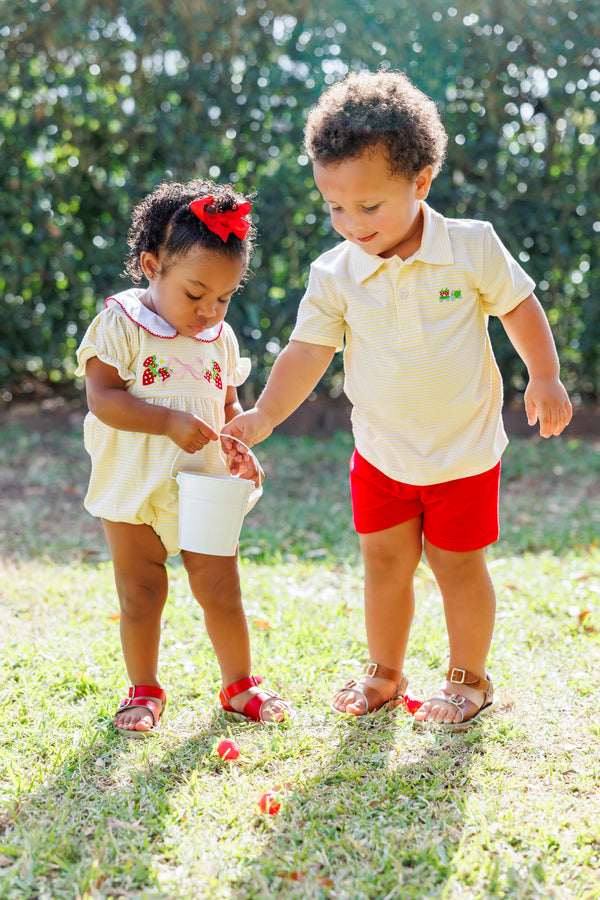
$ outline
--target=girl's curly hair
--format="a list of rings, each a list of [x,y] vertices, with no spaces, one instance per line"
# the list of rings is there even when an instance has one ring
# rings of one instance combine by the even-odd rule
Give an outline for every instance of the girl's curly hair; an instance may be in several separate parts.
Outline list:
[[[425,166],[432,165],[434,177],[438,174],[444,161],[448,139],[435,102],[414,86],[404,73],[391,71],[352,73],[329,88],[322,94],[316,106],[309,112],[305,129],[305,148],[310,160],[325,165],[335,163],[359,156],[377,146],[383,147],[392,175],[413,179]]]
[[[230,184],[217,184],[209,180],[196,179],[186,183],[166,182],[160,184],[134,207],[127,240],[130,250],[125,262],[125,270],[134,283],[140,283],[144,278],[140,260],[142,252],[148,251],[160,258],[163,274],[177,258],[186,254],[196,246],[222,253],[230,257],[241,257],[248,264],[253,253],[256,230],[252,225],[244,240],[231,233],[226,242],[211,231],[190,209],[190,202],[210,195],[214,197],[213,204],[219,212],[236,209],[237,205],[248,200]]]

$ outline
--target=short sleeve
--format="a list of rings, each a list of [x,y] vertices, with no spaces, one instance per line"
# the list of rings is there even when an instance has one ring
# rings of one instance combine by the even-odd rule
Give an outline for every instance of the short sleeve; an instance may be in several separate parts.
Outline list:
[[[224,323],[223,336],[226,345],[227,355],[227,380],[230,385],[237,387],[244,383],[247,379],[251,370],[251,363],[250,359],[241,357],[240,354],[238,341],[233,331],[227,323]]]
[[[108,308],[99,313],[90,325],[77,351],[77,363],[76,376],[83,378],[87,361],[93,357],[97,357],[103,362],[115,368],[124,382],[132,382],[136,376],[133,365],[139,353],[139,326],[117,308]]]
[[[505,247],[491,225],[488,222],[484,236],[483,253],[483,265],[480,284],[480,292],[484,312],[489,315],[499,316],[507,314],[529,296],[535,288],[535,283],[525,272]]]
[[[313,265],[310,271],[307,287],[298,310],[296,324],[289,339],[335,348],[337,350],[343,349],[346,326],[345,317],[345,303],[342,293],[336,288],[334,278],[327,273],[321,272]]]

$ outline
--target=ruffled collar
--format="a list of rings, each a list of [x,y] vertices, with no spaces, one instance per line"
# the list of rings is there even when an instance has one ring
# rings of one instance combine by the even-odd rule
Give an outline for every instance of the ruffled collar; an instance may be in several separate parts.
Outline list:
[[[105,301],[106,308],[119,306],[128,317],[142,328],[157,337],[171,339],[176,337],[178,333],[170,324],[143,304],[141,300],[143,289],[131,288],[110,297]],[[204,330],[191,338],[199,342],[207,343],[215,341],[220,337],[223,326],[222,322],[212,328]]]

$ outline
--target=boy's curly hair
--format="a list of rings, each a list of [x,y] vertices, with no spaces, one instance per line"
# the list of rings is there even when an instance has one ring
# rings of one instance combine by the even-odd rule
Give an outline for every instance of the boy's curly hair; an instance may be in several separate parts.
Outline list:
[[[434,177],[439,173],[446,155],[447,136],[435,103],[421,91],[401,72],[390,71],[368,72],[352,73],[325,91],[308,115],[304,143],[307,154],[312,161],[324,165],[341,162],[358,156],[378,146],[382,147],[388,159],[391,174],[412,180],[424,166],[432,165]]]
[[[185,255],[196,246],[221,253],[233,258],[240,257],[248,264],[253,253],[256,230],[252,225],[244,240],[231,233],[226,242],[211,231],[190,209],[190,203],[194,200],[213,194],[213,205],[221,212],[234,209],[249,198],[239,193],[232,184],[217,184],[209,180],[196,179],[186,183],[166,182],[160,184],[134,207],[127,240],[130,250],[125,262],[125,270],[134,283],[140,283],[144,278],[140,260],[142,252],[148,251],[160,257],[163,275],[174,262],[176,258]]]

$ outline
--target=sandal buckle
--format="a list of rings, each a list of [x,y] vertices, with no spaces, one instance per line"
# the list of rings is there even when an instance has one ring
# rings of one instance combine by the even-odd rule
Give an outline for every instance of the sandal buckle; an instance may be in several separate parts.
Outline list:
[[[371,662],[364,668],[364,674],[368,677],[376,677],[377,670],[378,668],[378,664]]]
[[[458,668],[453,668],[450,674],[449,682],[456,684],[461,684],[465,683],[467,673],[466,670]],[[463,677],[458,677],[455,673],[459,673]]]

